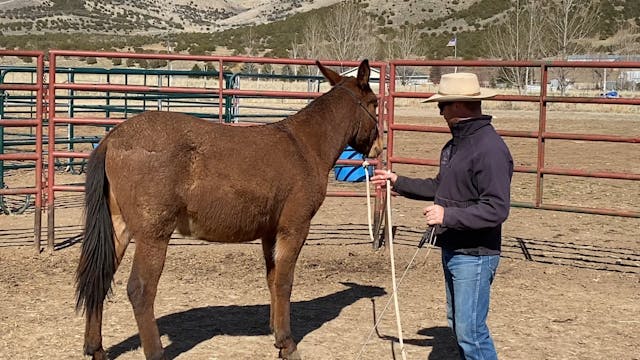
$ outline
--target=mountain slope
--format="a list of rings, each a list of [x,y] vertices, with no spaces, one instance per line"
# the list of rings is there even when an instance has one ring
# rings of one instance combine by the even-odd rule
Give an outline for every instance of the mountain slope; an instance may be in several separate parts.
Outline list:
[[[69,49],[142,51],[165,49],[170,42],[174,51],[195,54],[213,53],[221,49],[238,54],[247,54],[247,43],[252,42],[252,54],[282,57],[287,57],[294,42],[299,43],[310,21],[325,16],[340,0],[67,0],[0,0],[0,47],[45,50],[51,48]],[[452,49],[444,46],[454,33],[458,35],[458,57],[473,58],[486,56],[486,43],[487,29],[500,25],[513,10],[514,0],[354,0],[377,27],[371,39],[383,43],[402,28],[411,25],[419,32],[414,38],[422,56],[440,58],[453,55]],[[637,26],[640,22],[640,0],[602,0],[596,32],[603,44],[624,25]]]
[[[139,35],[181,32],[219,31],[249,25],[262,24],[284,19],[291,15],[329,6],[342,2],[338,0],[210,0],[137,0],[133,2],[126,0],[0,0],[0,31],[6,35],[83,32],[93,34],[135,34]],[[377,0],[357,1],[368,9],[369,14],[378,19],[379,25],[424,24],[439,18],[446,19],[438,26],[464,28],[465,24],[464,20],[453,20],[455,14],[479,3],[490,9],[496,9],[490,3],[500,3],[503,10],[508,9],[509,0],[407,0],[399,1]]]

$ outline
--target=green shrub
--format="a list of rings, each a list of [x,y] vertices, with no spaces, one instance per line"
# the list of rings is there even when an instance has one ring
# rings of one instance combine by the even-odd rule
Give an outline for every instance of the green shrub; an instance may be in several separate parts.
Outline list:
[[[202,71],[201,67],[197,64],[194,64],[192,68],[191,69],[192,72],[198,72]],[[195,74],[191,74],[187,76],[190,78],[199,78],[202,76]]]

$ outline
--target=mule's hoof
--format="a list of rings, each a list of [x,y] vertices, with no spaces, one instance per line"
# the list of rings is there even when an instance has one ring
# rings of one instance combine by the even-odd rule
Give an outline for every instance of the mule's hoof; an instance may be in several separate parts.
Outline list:
[[[167,360],[167,358],[164,354],[164,352],[161,352],[161,353],[154,355],[150,357],[148,357],[148,359],[155,360]]]
[[[295,351],[287,355],[282,357],[283,360],[302,360],[302,358],[298,350],[295,350]]]
[[[107,360],[107,358],[106,354],[102,349],[101,351],[97,351],[92,354],[92,360]]]
[[[87,355],[91,356],[92,360],[106,360],[107,358],[106,353],[101,345],[99,345],[96,347],[85,344],[84,347],[84,354]]]

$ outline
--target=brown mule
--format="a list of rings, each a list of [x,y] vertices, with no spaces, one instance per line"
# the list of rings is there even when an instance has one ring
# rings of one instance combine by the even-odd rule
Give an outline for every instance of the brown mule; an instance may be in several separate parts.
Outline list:
[[[372,158],[377,157],[382,150],[376,111],[378,100],[368,83],[370,74],[369,62],[365,59],[359,66],[357,78],[343,77],[317,62],[318,67],[333,87],[297,113],[281,121],[263,126],[237,127],[213,123],[184,114],[165,112],[146,112],[131,118],[113,129],[91,155],[88,164],[85,205],[85,231],[77,273],[77,308],[85,310],[86,320],[84,352],[96,359],[106,358],[101,335],[103,304],[118,266],[131,239],[135,239],[135,252],[127,290],[137,323],[146,359],[165,359],[154,312],[154,301],[170,237],[174,230],[202,239],[219,242],[245,242],[261,238],[271,299],[270,323],[281,358],[300,359],[290,328],[290,298],[297,258],[308,234],[311,219],[324,201],[329,172],[347,144]]]

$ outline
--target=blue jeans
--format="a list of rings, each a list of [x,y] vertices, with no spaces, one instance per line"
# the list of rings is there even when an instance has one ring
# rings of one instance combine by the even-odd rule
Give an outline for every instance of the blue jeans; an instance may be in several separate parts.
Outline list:
[[[475,256],[460,254],[442,249],[442,262],[444,271],[447,305],[447,313],[448,323],[455,335],[461,359],[470,360],[480,359],[485,360],[497,359],[496,351],[486,321],[489,309],[490,295],[490,288],[498,266],[500,255]]]

